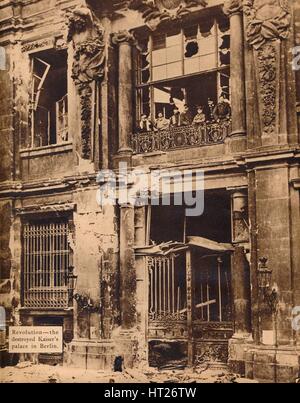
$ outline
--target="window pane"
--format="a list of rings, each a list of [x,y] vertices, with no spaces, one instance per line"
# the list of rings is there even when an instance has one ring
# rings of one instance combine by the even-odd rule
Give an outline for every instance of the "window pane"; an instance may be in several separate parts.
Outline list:
[[[166,49],[162,49],[160,50],[156,50],[152,52],[152,62],[153,66],[156,66],[166,64],[167,60]]]
[[[204,71],[213,69],[217,67],[216,60],[216,55],[214,54],[210,54],[212,55],[208,55],[201,57],[200,58],[200,71]]]
[[[178,46],[174,46],[169,48],[167,48],[167,63],[169,63],[181,60],[182,58],[182,48],[179,44]]]
[[[200,55],[204,55],[214,53],[216,52],[216,37],[214,36],[208,36],[210,37],[200,39],[198,42],[199,46],[199,51]]]
[[[179,31],[175,33],[167,36],[166,41],[166,46],[169,47],[177,45],[181,45],[182,41],[182,36],[180,30],[177,30]]]
[[[154,100],[154,105],[155,107],[154,116],[157,117],[159,112],[162,112],[164,116],[166,116],[171,113],[170,109],[171,89],[171,88],[161,86],[163,87],[158,88],[154,87],[154,94],[153,92]]]
[[[200,68],[199,63],[199,58],[197,57],[195,58],[185,59],[184,64],[184,74],[190,74],[199,72]]]
[[[161,66],[155,67],[153,69],[153,75],[152,80],[154,81],[161,80],[167,78],[166,67],[166,65]]]
[[[161,36],[155,35],[153,37],[153,50],[157,50],[162,49],[166,47],[166,39],[165,35],[159,35]]]
[[[181,62],[172,63],[167,65],[167,78],[169,78],[179,76],[182,74],[182,62],[180,61]]]

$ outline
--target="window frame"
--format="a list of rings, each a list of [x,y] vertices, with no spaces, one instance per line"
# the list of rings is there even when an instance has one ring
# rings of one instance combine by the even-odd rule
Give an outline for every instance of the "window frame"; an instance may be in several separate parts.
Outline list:
[[[184,53],[186,44],[184,31],[190,26],[183,24],[180,26],[181,44],[182,53],[181,54],[181,62],[182,64],[181,75],[161,79],[157,80],[153,80],[153,38],[155,34],[151,33],[146,37],[142,37],[143,42],[148,39],[148,49],[144,52],[149,54],[149,64],[145,69],[141,68],[142,52],[138,52],[135,76],[135,122],[138,122],[142,114],[145,113],[142,109],[143,102],[142,99],[142,90],[149,87],[149,103],[150,113],[149,115],[152,121],[155,121],[155,110],[154,93],[155,85],[173,82],[184,79],[188,79],[194,77],[207,75],[209,73],[215,73],[217,82],[216,91],[217,100],[223,91],[221,84],[221,76],[223,71],[229,70],[229,88],[228,90],[229,100],[231,95],[230,76],[230,63],[221,66],[219,53],[220,39],[218,24],[218,15],[215,16],[212,16],[213,22],[212,27],[210,31],[214,30],[215,48],[213,53],[208,53],[204,55],[198,55],[197,58],[200,59],[201,57],[214,54],[216,62],[216,67],[206,70],[185,74],[185,60],[193,59],[194,57],[186,58]],[[147,83],[142,83],[142,72],[149,69],[149,79]],[[197,25],[197,43],[199,40],[201,19],[199,19],[192,25]],[[166,39],[168,34],[172,29],[160,33],[164,35]],[[158,66],[166,66],[173,63],[166,63]],[[228,20],[228,29],[230,25],[229,18]],[[226,32],[230,35],[229,28]]]
[[[53,67],[51,63],[43,59],[44,54],[51,51],[62,52],[66,52],[66,58],[67,56],[67,49],[62,49],[58,50],[54,48],[51,48],[30,54],[31,93],[30,96],[30,139],[24,146],[23,150],[32,150],[44,148],[50,148],[68,144],[70,143],[68,125],[69,120],[68,117],[69,110],[68,87],[68,65],[66,62],[65,69],[66,93],[57,101],[53,101],[53,110],[48,109],[39,104],[40,97],[45,83],[49,75],[49,71],[57,67]],[[45,120],[47,127],[44,134],[47,136],[47,140],[46,144],[42,144],[36,145],[39,136],[38,136],[36,124],[36,117],[39,109],[47,111],[47,119]],[[57,115],[58,111],[58,103],[65,98],[67,99],[66,116],[67,125],[61,131],[67,132],[67,137],[65,140],[61,140],[57,124],[59,119]],[[37,75],[35,71],[35,64],[37,61],[46,67],[45,68],[41,76]],[[51,142],[51,121],[55,121],[55,142]],[[35,87],[38,79],[39,82],[36,90]],[[54,109],[55,116],[51,117]]]
[[[22,284],[22,307],[28,309],[65,309],[71,306],[69,298],[69,285],[67,279],[69,267],[73,265],[73,256],[74,252],[72,239],[74,231],[73,221],[71,215],[59,214],[58,217],[51,214],[44,216],[39,214],[26,217],[22,222],[21,242],[22,248],[22,274],[21,278]],[[60,249],[56,248],[63,237]],[[52,294],[57,297],[52,300],[51,297]]]

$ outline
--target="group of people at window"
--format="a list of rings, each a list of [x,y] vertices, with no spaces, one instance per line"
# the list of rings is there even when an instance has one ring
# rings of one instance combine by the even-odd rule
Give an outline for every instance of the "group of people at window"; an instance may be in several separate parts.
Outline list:
[[[185,104],[182,111],[174,104],[172,116],[168,119],[162,112],[159,112],[155,121],[145,114],[142,115],[138,125],[138,132],[160,131],[167,130],[173,127],[181,127],[194,125],[199,127],[212,122],[219,122],[230,119],[231,113],[231,108],[230,103],[225,94],[221,94],[218,102],[215,106],[212,100],[208,100],[208,111],[201,105],[196,106],[196,115],[193,110],[189,105]]]

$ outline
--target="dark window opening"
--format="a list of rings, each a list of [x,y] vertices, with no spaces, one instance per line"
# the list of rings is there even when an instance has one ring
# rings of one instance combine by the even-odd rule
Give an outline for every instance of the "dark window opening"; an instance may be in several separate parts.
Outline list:
[[[213,241],[217,243],[230,244],[232,239],[231,228],[231,202],[229,193],[217,191],[205,191],[205,199],[204,212],[201,216],[195,217],[185,216],[185,206],[151,206],[150,242],[158,244],[174,241],[188,243],[188,237],[198,237]],[[231,288],[231,258],[229,252],[220,253],[214,249],[192,247],[192,269],[194,273],[195,300],[193,308],[195,320],[206,322],[228,322],[232,321]],[[148,267],[150,275],[149,292],[149,320],[157,320],[167,315],[174,320],[181,320],[185,318],[186,312],[186,262],[184,253],[152,257],[148,260]]]
[[[31,122],[31,139],[29,147],[39,147],[63,143],[69,140],[68,121],[68,107],[67,84],[67,50],[47,50],[33,55],[31,60],[32,76],[32,82],[31,105],[32,109]]]

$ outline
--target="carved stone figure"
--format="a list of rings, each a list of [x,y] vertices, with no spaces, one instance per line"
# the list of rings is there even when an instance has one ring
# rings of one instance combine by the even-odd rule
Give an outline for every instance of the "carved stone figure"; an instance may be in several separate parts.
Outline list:
[[[68,27],[68,41],[72,40],[75,52],[72,72],[72,76],[76,84],[86,83],[103,78],[105,59],[103,36],[104,30],[96,18],[88,8],[81,6],[74,9],[73,13],[69,16]]]
[[[247,26],[246,33],[248,42],[256,49],[259,49],[262,45],[268,41],[276,39],[286,39],[289,35],[291,20],[291,16],[289,12],[288,4],[287,0],[245,0],[244,5],[244,10],[247,20]]]
[[[90,84],[94,81],[99,81],[104,77],[105,59],[105,47],[103,38],[104,30],[94,15],[89,8],[82,6],[77,6],[68,17],[68,41],[72,41],[74,50],[74,57],[72,69],[72,77],[79,90],[81,109],[81,120],[82,124],[81,131],[81,135],[82,145],[81,150],[82,158],[89,159],[91,155],[91,145],[92,125],[91,121],[92,115],[92,101],[91,99],[93,90]]]
[[[158,26],[161,21],[171,20],[182,17],[184,15],[189,14],[192,7],[202,6],[203,7],[207,6],[207,0],[131,0],[129,4],[129,8],[136,10],[142,13],[143,18],[149,27],[153,30]]]

